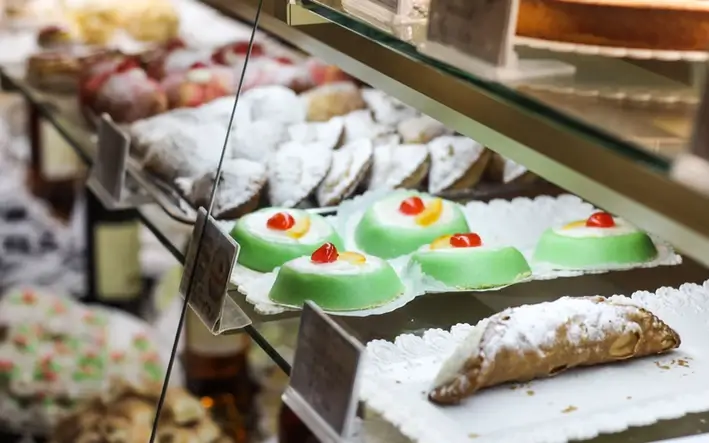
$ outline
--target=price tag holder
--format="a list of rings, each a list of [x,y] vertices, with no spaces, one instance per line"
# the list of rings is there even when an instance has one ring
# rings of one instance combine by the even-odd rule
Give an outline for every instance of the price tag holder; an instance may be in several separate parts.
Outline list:
[[[513,47],[519,6],[519,0],[431,0],[426,40],[418,46],[419,51],[431,57],[488,80],[499,81],[517,81],[549,76],[572,75],[576,71],[573,66],[553,60],[519,60]]]
[[[104,114],[100,118],[98,128],[98,148],[91,174],[88,180],[88,186],[107,209],[122,209],[132,207],[150,201],[143,195],[125,195],[126,168],[130,144],[129,136],[114,123],[108,114]]]
[[[207,211],[203,208],[199,208],[195,225],[186,256],[179,291],[185,298],[190,290],[189,305],[192,309],[213,334],[217,335],[224,330],[221,323],[227,300],[233,304],[228,306],[229,310],[238,312],[230,312],[231,318],[239,318],[247,320],[237,327],[242,327],[251,322],[234,301],[228,298],[227,292],[232,270],[239,254],[240,246],[227,234],[220,229],[216,222],[211,216],[207,217]]]
[[[361,364],[363,360],[364,348],[361,343],[337,324],[314,303],[308,300],[303,307],[296,351],[289,384],[283,396],[283,400],[317,437],[322,443],[346,441],[352,434],[357,409]]]

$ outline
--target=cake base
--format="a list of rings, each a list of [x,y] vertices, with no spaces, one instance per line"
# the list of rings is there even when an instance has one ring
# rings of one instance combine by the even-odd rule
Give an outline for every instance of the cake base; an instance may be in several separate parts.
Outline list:
[[[687,51],[705,51],[709,44],[709,5],[700,1],[673,2],[669,1],[603,0],[521,0],[516,32],[518,36],[569,43],[628,48]]]
[[[547,230],[540,239],[534,254],[534,261],[546,263],[562,269],[577,268],[590,268],[616,264],[631,264],[647,262],[656,258],[658,253],[653,242],[648,235],[640,231],[622,235],[603,237],[573,237],[560,235],[551,230]]]
[[[300,269],[295,269],[291,262],[281,267],[274,283],[269,293],[269,298],[274,302],[287,306],[300,308],[306,300],[311,300],[324,310],[335,311],[352,311],[377,307],[390,302],[402,295],[405,289],[403,284],[392,267],[384,261],[380,268],[360,273],[336,273],[304,272]]]
[[[409,265],[419,265],[422,273],[451,288],[472,290],[496,288],[518,282],[530,276],[531,270],[523,255],[514,247],[504,247],[498,249],[476,248],[464,248],[433,250],[420,250],[413,254]]]

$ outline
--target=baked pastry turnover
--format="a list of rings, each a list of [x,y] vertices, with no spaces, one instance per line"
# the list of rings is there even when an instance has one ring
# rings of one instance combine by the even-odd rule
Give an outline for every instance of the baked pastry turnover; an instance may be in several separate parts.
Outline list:
[[[563,298],[551,302],[508,309],[479,322],[442,367],[434,383],[434,388],[429,394],[429,400],[439,404],[454,404],[484,388],[510,382],[523,382],[538,378],[554,376],[570,368],[601,364],[667,352],[680,346],[680,337],[674,330],[650,312],[634,304],[628,297],[615,296],[610,298],[599,297]]]

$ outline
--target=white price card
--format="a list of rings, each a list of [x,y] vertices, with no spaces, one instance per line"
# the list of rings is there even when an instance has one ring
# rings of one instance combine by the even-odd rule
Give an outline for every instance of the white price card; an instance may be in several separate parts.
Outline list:
[[[211,216],[207,217],[207,211],[203,208],[199,208],[195,225],[185,259],[184,269],[180,284],[180,292],[182,296],[188,298],[189,305],[206,326],[216,335],[221,331],[220,322],[224,309],[231,272],[236,262],[240,247],[231,237],[220,229],[216,222]],[[240,310],[239,315],[248,318],[237,305],[230,308]]]
[[[103,204],[109,208],[119,206],[122,201],[126,172],[126,165],[130,143],[128,135],[117,126],[107,114],[103,114],[100,119],[98,133],[98,148],[89,184],[93,191]]]
[[[294,362],[290,376],[290,383],[283,396],[283,400],[322,442],[340,442],[349,438],[352,434],[358,403],[360,371],[364,349],[362,344],[340,326],[311,301],[307,301],[303,307]]]
[[[512,49],[512,41],[515,31],[519,4],[519,0],[431,0],[428,24],[427,38],[428,42],[450,48],[480,61],[499,67],[503,67],[508,65],[513,54]]]

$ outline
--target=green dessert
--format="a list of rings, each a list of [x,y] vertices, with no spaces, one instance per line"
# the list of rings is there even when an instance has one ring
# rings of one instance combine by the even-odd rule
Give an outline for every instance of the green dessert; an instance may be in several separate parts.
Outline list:
[[[409,266],[419,265],[424,276],[430,277],[448,287],[467,290],[486,289],[504,286],[523,280],[531,275],[531,270],[524,256],[515,247],[492,247],[484,246],[479,236],[474,233],[448,235],[441,237],[430,244],[419,249],[412,255]]]
[[[334,244],[326,243],[318,249],[310,256],[300,257],[284,264],[280,269],[268,297],[276,303],[292,307],[301,307],[306,300],[312,300],[325,310],[336,311],[348,311],[366,309],[383,305],[395,299],[404,293],[404,285],[390,264],[382,259],[353,252],[338,252]]]
[[[231,236],[241,247],[237,262],[247,268],[262,272],[269,272],[288,261],[303,256],[308,256],[325,242],[329,242],[338,246],[342,246],[342,241],[332,227],[322,216],[295,209],[266,208],[247,215],[239,219],[231,232]]]
[[[539,241],[534,254],[534,261],[545,263],[561,269],[579,269],[599,267],[610,265],[636,264],[651,261],[657,257],[657,249],[648,235],[621,219],[604,212],[593,213],[587,220],[572,222],[558,229],[549,229],[543,233]]]
[[[388,259],[397,257],[410,253],[444,235],[460,232],[468,232],[469,228],[460,207],[455,203],[426,194],[409,191],[399,191],[377,202],[367,209],[355,230],[355,240],[357,247],[366,253]]]

